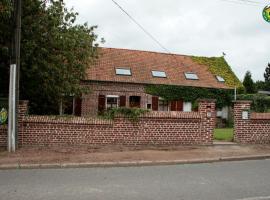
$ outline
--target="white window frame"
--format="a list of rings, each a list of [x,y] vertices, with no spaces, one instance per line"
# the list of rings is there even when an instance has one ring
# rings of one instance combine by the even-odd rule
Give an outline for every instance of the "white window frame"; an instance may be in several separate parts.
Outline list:
[[[167,78],[167,75],[165,71],[155,70],[150,71],[152,72],[152,76],[154,77],[163,78]]]
[[[106,109],[107,109],[112,107],[108,107],[108,103],[107,102],[108,98],[117,98],[117,103],[116,106],[117,104],[116,108],[120,107],[119,106],[120,100],[119,99],[119,95],[106,95]]]
[[[170,111],[170,102],[165,100],[164,99],[159,97],[158,104],[158,111],[162,111],[160,112],[164,111],[165,112]],[[160,108],[160,101],[166,102],[165,101],[167,102],[167,110],[160,110],[161,106]]]
[[[130,68],[115,68],[115,71],[116,75],[128,76],[132,76],[132,73]]]
[[[189,80],[199,80],[199,79],[198,75],[194,72],[185,72],[184,74],[186,79]]]
[[[216,75],[216,80],[217,78],[218,82],[223,82],[221,83],[225,82],[225,80],[222,76]]]
[[[183,105],[183,112],[191,112],[192,110],[192,102],[184,102]]]

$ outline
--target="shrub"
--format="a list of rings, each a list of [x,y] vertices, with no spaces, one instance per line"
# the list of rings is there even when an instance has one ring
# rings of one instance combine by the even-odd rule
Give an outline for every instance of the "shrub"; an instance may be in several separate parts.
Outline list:
[[[144,114],[148,112],[149,112],[149,110],[137,108],[131,108],[122,107],[118,108],[113,108],[108,110],[101,114],[101,118],[102,117],[106,119],[113,119],[117,116],[120,115],[127,118],[132,121],[138,121],[139,117]]]
[[[252,101],[251,109],[254,111],[259,112],[267,112],[270,107],[270,96],[269,96],[262,94],[240,94],[242,95],[238,95],[237,98],[239,100],[248,100]]]

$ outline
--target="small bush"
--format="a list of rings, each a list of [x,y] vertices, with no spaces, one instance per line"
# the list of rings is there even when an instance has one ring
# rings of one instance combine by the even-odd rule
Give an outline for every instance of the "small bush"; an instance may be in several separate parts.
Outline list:
[[[139,117],[144,114],[148,112],[149,112],[149,110],[137,108],[129,108],[122,107],[118,108],[113,108],[108,110],[101,114],[101,118],[102,117],[106,119],[113,119],[118,115],[122,115],[122,116],[127,118],[131,120],[132,121],[138,121]]]
[[[237,98],[239,100],[248,100],[252,101],[251,110],[255,111],[256,112],[268,112],[268,111],[270,108],[270,96],[269,96],[262,94],[240,94],[242,95],[238,95]]]

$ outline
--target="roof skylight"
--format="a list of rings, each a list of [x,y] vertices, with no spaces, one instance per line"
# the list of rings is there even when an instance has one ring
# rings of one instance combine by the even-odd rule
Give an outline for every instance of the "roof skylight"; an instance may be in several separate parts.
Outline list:
[[[165,72],[163,71],[157,71],[153,70],[152,72],[152,76],[155,77],[166,78],[167,77]]]
[[[219,82],[225,82],[225,79],[222,77],[217,75],[216,77]]]
[[[196,73],[190,72],[186,72],[185,75],[186,79],[193,80],[198,80],[199,79]]]
[[[116,75],[122,75],[127,76],[131,76],[131,69],[127,68],[116,68]]]

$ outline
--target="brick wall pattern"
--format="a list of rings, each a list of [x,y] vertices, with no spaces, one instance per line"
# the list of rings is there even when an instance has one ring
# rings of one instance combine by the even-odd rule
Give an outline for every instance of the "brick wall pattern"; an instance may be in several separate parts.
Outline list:
[[[215,102],[212,100],[200,100],[198,112],[179,112],[175,111],[167,112],[150,112],[140,117],[138,121],[134,122],[120,116],[116,117],[113,121],[86,117],[74,117],[68,118],[44,116],[39,116],[25,115],[27,108],[27,102],[20,103],[19,145],[23,147],[30,146],[80,146],[84,145],[93,146],[116,145],[136,146],[141,145],[210,145],[213,141],[213,132],[215,121]],[[0,130],[0,139],[7,133]],[[0,140],[2,145],[6,143],[4,139]]]
[[[251,102],[249,101],[236,101],[234,104],[234,118],[235,122],[234,133],[234,140],[239,143],[246,144],[270,144],[270,113],[258,113],[250,112]],[[244,112],[248,112],[248,117],[247,119],[243,119],[242,115],[243,113]]]

